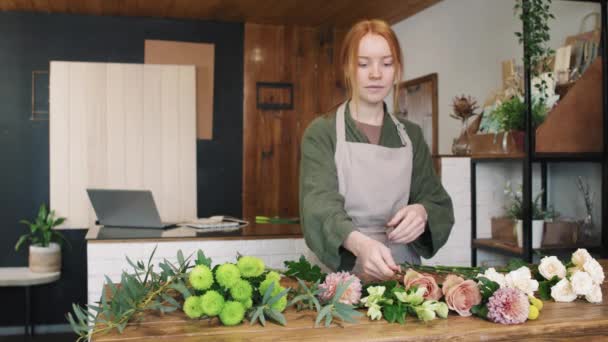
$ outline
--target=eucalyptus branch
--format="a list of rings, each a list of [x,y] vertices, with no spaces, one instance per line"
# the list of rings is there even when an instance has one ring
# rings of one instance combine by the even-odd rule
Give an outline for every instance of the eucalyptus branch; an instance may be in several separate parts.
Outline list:
[[[130,320],[137,318],[146,310],[158,310],[162,313],[173,311],[180,307],[179,303],[167,293],[172,289],[178,289],[185,288],[184,283],[185,276],[188,269],[190,256],[185,260],[181,251],[178,251],[177,259],[179,263],[177,267],[167,260],[158,264],[162,270],[160,274],[153,271],[152,258],[155,253],[156,247],[150,257],[146,266],[140,261],[134,263],[127,258],[128,262],[134,269],[134,275],[123,271],[119,288],[107,277],[99,306],[87,305],[83,308],[78,305],[73,305],[74,317],[71,312],[67,314],[67,319],[78,337],[77,341],[87,340],[94,336],[116,329],[121,333]],[[144,271],[146,273],[142,282],[141,275]],[[107,298],[106,291],[109,291],[110,299]]]

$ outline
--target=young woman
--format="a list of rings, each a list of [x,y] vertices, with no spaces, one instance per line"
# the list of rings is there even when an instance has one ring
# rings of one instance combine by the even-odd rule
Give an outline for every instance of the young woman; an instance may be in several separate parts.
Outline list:
[[[420,256],[430,258],[446,242],[454,222],[452,202],[433,169],[431,156],[420,128],[407,120],[399,120],[387,112],[383,100],[400,80],[402,73],[402,61],[401,50],[395,34],[387,23],[379,20],[365,20],[354,25],[345,37],[341,53],[342,64],[350,98],[335,111],[319,117],[312,122],[303,135],[300,171],[300,213],[303,232],[308,246],[325,265],[334,270],[351,270],[366,280],[383,280],[391,278],[399,269],[398,264],[405,262],[420,263]]]

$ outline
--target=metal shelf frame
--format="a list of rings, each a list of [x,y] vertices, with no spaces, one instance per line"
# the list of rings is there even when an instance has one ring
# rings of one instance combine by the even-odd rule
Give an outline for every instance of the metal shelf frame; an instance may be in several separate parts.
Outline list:
[[[603,131],[603,148],[601,153],[535,153],[535,132],[532,125],[531,72],[530,67],[526,66],[524,71],[525,105],[526,109],[525,118],[525,125],[524,154],[520,156],[503,158],[499,157],[493,158],[471,158],[471,266],[477,266],[477,250],[482,249],[510,256],[519,257],[528,262],[533,262],[534,250],[531,245],[532,241],[532,169],[533,163],[541,163],[541,178],[542,188],[546,190],[547,180],[547,163],[576,162],[589,162],[600,163],[602,170],[601,193],[602,223],[601,246],[593,249],[604,257],[608,257],[608,205],[608,201],[605,197],[608,192],[608,76],[607,17],[607,0],[570,0],[572,1],[601,3],[601,41],[602,75]],[[523,181],[522,197],[523,245],[521,252],[477,241],[477,224],[476,167],[478,163],[490,161],[508,161],[506,160],[522,161]],[[547,200],[545,191],[543,195],[542,204],[546,209]],[[551,251],[551,248],[542,248],[538,251]],[[523,47],[525,53],[527,46]],[[521,0],[525,3],[529,0]]]

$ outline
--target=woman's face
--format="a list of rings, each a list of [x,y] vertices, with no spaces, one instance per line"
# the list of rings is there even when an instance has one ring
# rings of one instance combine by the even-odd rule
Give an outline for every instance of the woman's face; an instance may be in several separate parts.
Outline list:
[[[382,101],[388,94],[392,88],[395,77],[395,69],[394,62],[388,42],[382,36],[368,33],[360,41],[358,52],[357,83],[359,96],[359,100],[371,104],[376,104]]]

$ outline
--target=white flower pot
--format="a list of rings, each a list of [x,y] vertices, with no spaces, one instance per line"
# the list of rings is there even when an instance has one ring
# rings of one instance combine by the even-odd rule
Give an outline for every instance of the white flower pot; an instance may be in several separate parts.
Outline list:
[[[61,269],[61,249],[58,243],[50,243],[48,247],[43,247],[36,245],[30,245],[29,250],[29,268],[31,272],[37,272],[41,273],[52,272],[59,272]]]
[[[544,227],[544,220],[532,220],[532,248],[540,248],[542,243]],[[523,220],[517,220],[515,227],[518,247],[523,247]]]

